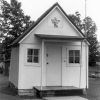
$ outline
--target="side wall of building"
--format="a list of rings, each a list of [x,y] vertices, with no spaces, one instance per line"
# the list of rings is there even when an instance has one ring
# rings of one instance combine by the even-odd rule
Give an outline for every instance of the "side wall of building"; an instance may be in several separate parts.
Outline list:
[[[19,66],[19,47],[13,47],[11,51],[11,59],[10,63],[9,76],[9,81],[14,84],[15,87],[18,88],[18,80]]]
[[[20,65],[19,70],[19,81],[18,88],[21,89],[32,89],[34,85],[35,86],[40,86],[41,76],[41,45],[37,44],[21,44],[20,46],[20,50],[19,63],[19,67]],[[28,48],[35,49],[40,49],[40,60],[39,64],[28,64],[27,61],[27,50]]]

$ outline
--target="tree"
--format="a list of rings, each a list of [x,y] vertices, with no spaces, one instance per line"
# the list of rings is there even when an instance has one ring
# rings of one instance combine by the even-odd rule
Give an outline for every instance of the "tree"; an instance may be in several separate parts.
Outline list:
[[[81,16],[79,12],[75,12],[75,14],[69,14],[68,16],[72,23],[73,23],[82,31],[83,30],[83,26],[82,21],[80,16]]]
[[[95,22],[89,17],[87,17],[83,19],[81,19],[81,14],[80,16],[79,12],[75,12],[77,13],[71,15],[70,13],[69,18],[83,33],[84,33],[89,43],[90,43],[89,48],[89,63],[92,64],[92,63],[97,61],[98,57],[99,55],[100,57],[100,53],[98,51],[98,46],[97,48],[98,42],[96,32],[97,28]]]
[[[4,43],[6,43],[7,46],[14,40],[18,37],[31,25],[32,21],[31,21],[29,16],[25,15],[24,14],[23,10],[21,8],[21,3],[16,0],[11,0],[11,1],[9,4],[7,1],[3,0],[1,0],[1,7],[0,22],[0,27],[1,35],[2,33],[5,37],[6,35]]]
[[[9,63],[11,51],[11,47],[9,45],[16,39],[25,31],[26,31],[27,28],[31,25],[32,21],[30,20],[30,16],[25,15],[22,9],[21,8],[21,3],[16,0],[11,0],[9,4],[8,2],[4,0],[0,0],[0,38],[1,36],[3,40],[2,42],[2,46],[5,51],[4,50],[5,54],[5,57],[6,63],[10,64]]]
[[[96,30],[97,30],[95,22],[89,17],[86,17],[84,20],[84,27],[86,28],[86,32],[87,40],[88,40],[90,44],[89,49],[90,53],[89,51],[89,61],[91,65],[94,61],[94,64],[98,59],[99,51],[98,50],[98,46],[97,48],[98,43],[97,39]]]

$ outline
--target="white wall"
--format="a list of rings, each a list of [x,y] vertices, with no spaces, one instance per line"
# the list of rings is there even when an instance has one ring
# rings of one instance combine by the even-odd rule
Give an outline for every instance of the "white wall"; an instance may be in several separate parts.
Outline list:
[[[36,35],[37,34],[41,34],[54,35],[58,35],[63,36],[61,35],[68,36],[81,36],[79,32],[75,30],[77,29],[74,27],[73,26],[66,18],[64,15],[63,17],[63,15],[59,10],[57,7],[56,9],[51,12],[38,26],[35,30]],[[54,28],[54,26],[51,21],[53,19],[54,19],[55,16],[59,21],[60,19],[60,23],[58,27],[59,28]]]
[[[19,73],[19,83],[18,88],[21,89],[30,89],[34,87],[32,86],[40,86],[41,84],[41,61],[39,65],[28,65],[25,60],[26,60],[26,52],[27,48],[40,48],[41,50],[41,43],[39,44],[21,44],[20,47],[20,53],[19,66],[20,64]],[[62,85],[65,86],[75,86],[81,88],[86,88],[86,65],[87,61],[86,57],[88,57],[84,54],[86,54],[86,50],[87,50],[85,43],[84,43],[82,47],[82,65],[78,65],[76,66],[74,65],[72,66],[67,63],[66,66],[62,66]],[[79,42],[75,43],[77,42],[66,42],[68,43],[62,42],[51,42],[51,44],[60,45],[63,47],[61,48],[65,47],[68,49],[66,50],[73,49],[71,50],[76,49],[77,51],[77,49],[81,51],[81,43]],[[46,86],[46,59],[45,61],[46,57],[45,55],[46,51],[46,47],[45,49],[44,58],[43,74],[42,85],[45,86]],[[45,47],[46,45],[49,42],[45,42]],[[62,57],[63,59],[63,54]],[[88,85],[88,80],[87,83]],[[41,60],[41,57],[40,58]],[[63,64],[63,61],[62,62]],[[88,64],[87,65],[88,67]],[[88,72],[88,69],[87,70]],[[87,76],[88,78],[88,75]]]
[[[32,89],[34,85],[35,86],[40,86],[40,82],[41,76],[40,77],[41,73],[41,57],[40,60],[40,64],[35,65],[33,64],[29,64],[25,61],[27,60],[26,54],[27,56],[26,52],[27,54],[27,48],[40,48],[41,51],[41,48],[42,47],[38,44],[22,44],[20,45],[20,49],[19,64],[19,81],[18,88],[21,89]],[[41,52],[40,50],[40,54]]]
[[[35,36],[34,35],[34,34],[38,34],[53,35],[58,35],[63,36],[61,35],[66,36],[75,36],[79,37],[77,36],[81,37],[82,36],[77,30],[67,19],[59,10],[57,7],[56,9],[49,13],[49,15],[42,20],[34,29],[29,32],[29,35],[27,35],[22,39],[21,43],[32,43],[32,44],[36,43],[36,44],[42,41]],[[59,21],[61,22],[59,27],[58,28],[54,28],[52,23],[51,20],[52,19],[55,17],[59,19],[57,20],[61,20]]]
[[[10,64],[9,77],[9,81],[13,83],[17,88],[18,86],[18,76],[19,72],[18,74],[19,68],[19,47],[13,47],[11,53],[11,59]]]

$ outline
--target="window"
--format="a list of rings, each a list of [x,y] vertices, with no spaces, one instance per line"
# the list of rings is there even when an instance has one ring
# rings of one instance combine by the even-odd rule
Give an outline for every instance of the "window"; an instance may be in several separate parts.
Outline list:
[[[80,63],[80,51],[78,50],[69,50],[69,63]]]
[[[30,63],[39,63],[39,49],[28,49],[27,52],[27,62]]]

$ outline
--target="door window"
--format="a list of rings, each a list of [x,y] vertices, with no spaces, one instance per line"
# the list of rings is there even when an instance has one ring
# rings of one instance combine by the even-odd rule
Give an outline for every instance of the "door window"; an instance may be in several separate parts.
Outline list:
[[[77,63],[75,64],[80,63],[80,50],[69,50],[69,63]]]

